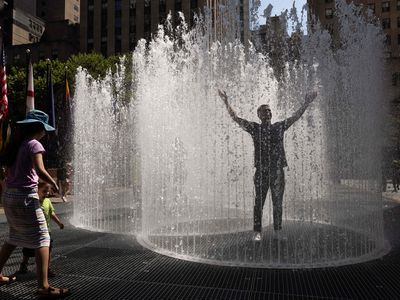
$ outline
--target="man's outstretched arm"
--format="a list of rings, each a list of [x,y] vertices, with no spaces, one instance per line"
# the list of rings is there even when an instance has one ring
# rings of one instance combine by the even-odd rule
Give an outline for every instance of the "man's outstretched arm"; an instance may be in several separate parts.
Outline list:
[[[227,109],[229,114],[234,121],[237,122],[239,118],[238,117],[237,115],[230,105],[228,101],[228,97],[225,91],[218,90],[219,95],[220,97],[223,101]]]
[[[295,123],[304,113],[308,107],[311,102],[317,97],[317,92],[313,92],[308,94],[305,96],[305,101],[304,103],[290,118],[286,119],[285,126],[285,130],[287,129]]]
[[[224,101],[226,108],[233,121],[234,121],[244,130],[250,133],[254,132],[254,122],[250,122],[244,119],[238,117],[237,115],[230,105],[228,101],[228,96],[227,96],[225,91],[218,90],[218,93],[222,100],[223,101]]]
[[[252,123],[248,121],[237,116],[237,115],[230,105],[228,101],[228,96],[227,96],[225,91],[218,90],[219,95],[220,97],[223,101],[228,111],[228,112],[231,117],[238,125],[244,129],[244,130],[249,131],[252,129]]]

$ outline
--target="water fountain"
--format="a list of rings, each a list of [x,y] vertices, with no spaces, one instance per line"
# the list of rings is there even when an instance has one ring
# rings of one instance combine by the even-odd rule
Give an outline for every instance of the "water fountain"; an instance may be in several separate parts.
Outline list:
[[[330,266],[361,262],[382,256],[387,250],[383,235],[380,166],[381,121],[382,117],[383,40],[381,30],[360,13],[354,13],[358,8],[340,1],[337,8],[340,25],[340,41],[334,49],[331,35],[317,26],[306,35],[297,32],[298,57],[284,60],[277,70],[276,60],[261,53],[251,46],[247,49],[237,40],[214,41],[210,23],[206,17],[190,32],[182,25],[170,36],[163,27],[148,45],[142,40],[133,54],[135,98],[129,105],[122,105],[110,87],[124,77],[123,70],[113,78],[99,82],[91,80],[83,70],[77,74],[76,103],[75,193],[74,224],[95,230],[134,233],[144,246],[160,253],[184,259],[214,264],[255,267],[296,268]],[[299,121],[285,133],[285,144],[288,163],[283,209],[283,232],[286,239],[277,239],[273,236],[271,199],[269,194],[264,207],[262,242],[254,241],[253,224],[254,189],[253,182],[253,147],[251,138],[232,121],[218,96],[217,89],[226,90],[231,104],[242,118],[257,122],[256,108],[267,102],[272,108],[274,122],[287,118],[301,105],[307,92],[315,89],[319,96]],[[294,12],[286,21],[296,20]]]

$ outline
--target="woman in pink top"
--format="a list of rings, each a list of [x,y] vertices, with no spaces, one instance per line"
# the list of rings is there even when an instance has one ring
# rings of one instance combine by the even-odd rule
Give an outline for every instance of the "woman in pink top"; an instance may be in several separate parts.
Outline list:
[[[48,115],[38,110],[33,110],[27,113],[25,120],[18,122],[19,136],[15,138],[6,151],[4,162],[7,167],[6,188],[3,194],[3,204],[9,227],[9,238],[3,245],[0,252],[0,283],[10,283],[16,280],[16,276],[4,276],[1,272],[6,262],[16,246],[35,249],[38,285],[37,294],[42,298],[53,299],[69,295],[69,289],[49,287],[48,278],[48,265],[50,238],[45,218],[40,206],[38,194],[38,186],[39,178],[50,184],[55,192],[60,192],[57,184],[45,169],[43,161],[44,148],[39,141],[49,132],[56,130],[48,124]]]

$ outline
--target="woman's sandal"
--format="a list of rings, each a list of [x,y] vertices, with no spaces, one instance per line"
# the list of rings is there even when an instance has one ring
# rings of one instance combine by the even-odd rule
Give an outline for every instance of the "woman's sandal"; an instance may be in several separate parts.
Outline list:
[[[57,299],[66,297],[70,295],[70,290],[67,288],[58,288],[50,287],[46,289],[41,289],[37,290],[36,295],[37,295],[39,299]]]
[[[10,284],[16,281],[17,279],[15,275],[3,276],[5,275],[0,274],[0,285],[5,285]]]

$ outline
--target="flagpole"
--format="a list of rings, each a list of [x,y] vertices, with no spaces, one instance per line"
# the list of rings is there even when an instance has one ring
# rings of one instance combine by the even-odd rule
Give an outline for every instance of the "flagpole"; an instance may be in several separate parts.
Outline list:
[[[3,38],[3,29],[1,25],[0,27],[0,46],[1,44],[3,48],[4,47]]]
[[[47,103],[48,109],[49,121],[50,125],[56,128],[55,110],[54,97],[53,87],[51,69],[51,62],[49,58],[46,59],[47,69]]]
[[[25,102],[28,100],[26,100],[28,97],[29,91],[29,69],[31,58],[31,53],[30,49],[27,49],[26,52],[26,91]]]

